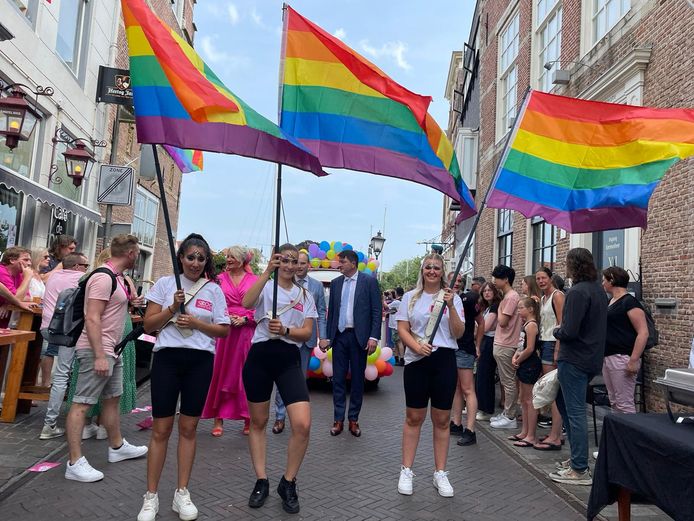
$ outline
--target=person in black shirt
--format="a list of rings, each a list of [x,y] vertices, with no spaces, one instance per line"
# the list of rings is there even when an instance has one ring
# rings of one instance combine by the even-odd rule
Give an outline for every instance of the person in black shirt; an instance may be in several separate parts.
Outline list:
[[[497,324],[498,308],[503,296],[491,282],[486,282],[481,286],[479,303],[484,323],[482,340],[480,346],[480,351],[477,364],[476,386],[475,390],[478,401],[478,408],[477,421],[489,421],[494,413],[495,407],[495,376],[497,365],[493,355],[494,336]]]
[[[623,268],[614,266],[603,270],[602,286],[611,296],[607,312],[607,333],[603,366],[602,370],[611,406],[614,412],[635,413],[634,393],[637,374],[641,365],[641,358],[648,339],[648,329],[645,313],[639,301],[626,291],[630,276]]]

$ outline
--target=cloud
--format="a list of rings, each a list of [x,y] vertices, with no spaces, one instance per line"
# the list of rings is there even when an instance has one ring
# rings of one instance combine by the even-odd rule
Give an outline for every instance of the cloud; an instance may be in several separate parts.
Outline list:
[[[262,19],[262,17],[258,12],[255,7],[253,7],[250,13],[251,18],[254,23],[258,26],[264,28],[266,27]]]
[[[211,64],[219,64],[224,66],[223,69],[228,70],[245,66],[249,63],[249,58],[245,56],[233,55],[218,48],[215,43],[219,36],[215,34],[210,36],[203,36],[200,40],[199,50],[205,59],[205,61]]]
[[[370,56],[374,58],[389,57],[393,59],[398,67],[404,70],[410,70],[412,67],[406,60],[404,55],[408,48],[406,44],[400,41],[393,41],[384,43],[380,48],[373,47],[368,40],[361,40],[360,45],[362,51]]]
[[[227,12],[232,25],[236,25],[238,22],[240,17],[239,14],[238,10],[235,4],[231,3],[230,2],[227,6]]]
[[[338,28],[332,35],[339,39],[344,41],[346,37],[346,32],[344,28]]]

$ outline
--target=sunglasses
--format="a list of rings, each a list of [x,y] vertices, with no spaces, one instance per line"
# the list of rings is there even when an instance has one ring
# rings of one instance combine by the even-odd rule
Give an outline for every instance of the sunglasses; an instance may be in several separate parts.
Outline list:
[[[75,265],[78,265],[76,266],[85,267],[83,268],[88,269],[90,265],[89,264],[79,263]]]
[[[424,270],[428,270],[441,271],[442,269],[443,268],[437,265],[428,264],[430,265],[425,265],[423,268]]]
[[[206,262],[207,258],[207,257],[201,255],[191,254],[184,257],[190,262],[197,260],[200,262]]]
[[[283,264],[288,264],[297,265],[299,260],[291,257],[281,257],[279,261]]]

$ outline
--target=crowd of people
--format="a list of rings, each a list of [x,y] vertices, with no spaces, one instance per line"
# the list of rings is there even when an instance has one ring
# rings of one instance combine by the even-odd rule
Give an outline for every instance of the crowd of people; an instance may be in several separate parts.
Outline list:
[[[195,456],[197,428],[200,418],[213,418],[212,437],[223,437],[227,420],[242,421],[256,480],[248,500],[250,508],[262,507],[271,490],[267,470],[266,431],[275,389],[275,415],[271,433],[282,433],[287,416],[291,427],[285,470],[276,487],[286,513],[300,512],[296,480],[309,442],[311,411],[306,375],[312,349],[332,350],[333,423],[327,431],[334,437],[346,430],[358,439],[367,359],[380,342],[383,315],[397,364],[403,366],[405,417],[402,429],[402,457],[397,490],[404,495],[414,494],[413,467],[423,424],[429,414],[433,427],[433,485],[443,498],[455,495],[446,469],[450,438],[454,434],[460,447],[476,444],[476,422],[489,421],[492,429],[518,430],[508,437],[516,447],[558,452],[567,437],[572,456],[558,463],[550,478],[561,483],[590,484],[585,396],[589,380],[602,372],[614,411],[635,412],[633,395],[636,376],[649,334],[643,305],[627,292],[628,272],[616,266],[602,271],[602,287],[591,253],[581,247],[570,250],[565,261],[572,284],[565,294],[563,280],[546,267],[522,279],[517,292],[515,269],[501,264],[493,269],[490,282],[478,275],[469,287],[446,272],[444,259],[436,252],[424,256],[415,287],[406,292],[400,287],[381,293],[376,278],[359,272],[357,254],[348,250],[338,253],[341,275],[331,282],[328,302],[321,283],[309,276],[309,256],[290,244],[281,245],[259,276],[250,269],[251,253],[238,245],[226,249],[226,269],[216,274],[211,247],[200,234],[190,234],[178,247],[176,275],[162,277],[141,297],[126,274],[139,258],[138,238],[130,235],[115,236],[92,270],[73,237],[60,236],[50,250],[34,252],[18,247],[7,248],[0,263],[0,315],[6,327],[10,318],[5,303],[29,309],[32,301],[43,301],[42,332],[45,336],[60,293],[79,284],[84,287],[84,331],[74,347],[47,343],[41,367],[43,383],[52,387],[40,439],[67,435],[69,455],[65,478],[85,482],[101,481],[105,474],[93,468],[81,453],[81,440],[94,436],[108,440],[108,461],[117,462],[147,456],[147,485],[138,521],[154,520],[159,509],[158,488],[175,422],[178,429],[178,475],[171,508],[187,521],[199,516],[188,489]],[[127,334],[128,312],[144,308],[143,330],[156,335],[151,366],[152,429],[149,446],[132,446],[121,436],[119,416],[135,407],[134,345]],[[538,412],[532,405],[533,386],[541,376],[556,369],[561,390],[548,413],[549,435],[537,437]],[[65,430],[57,425],[66,392],[69,402]],[[500,381],[501,411],[496,413],[496,377]]]

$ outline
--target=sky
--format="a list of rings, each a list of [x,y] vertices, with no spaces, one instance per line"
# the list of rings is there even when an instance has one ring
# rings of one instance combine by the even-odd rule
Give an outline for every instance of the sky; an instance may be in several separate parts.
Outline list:
[[[395,262],[424,253],[426,246],[417,244],[440,235],[443,196],[435,190],[406,181],[347,170],[325,169],[331,175],[319,179],[308,173],[284,166],[282,194],[285,214],[282,222],[281,241],[300,242],[307,239],[347,242],[366,253],[371,236],[380,230],[386,240],[380,259],[386,272]],[[346,43],[411,91],[434,97],[429,111],[443,129],[447,127],[449,104],[444,94],[452,51],[461,49],[468,36],[475,1],[469,0],[427,2],[415,0],[400,2],[365,0],[297,0],[289,4],[297,11]],[[279,63],[282,32],[282,2],[278,0],[208,0],[196,3],[194,19],[198,30],[195,39],[195,49],[230,90],[271,121],[277,122]],[[204,172],[184,175],[178,231],[179,240],[192,232],[203,233],[215,250],[236,244],[261,249],[266,254],[270,251],[274,232],[273,223],[276,168],[274,164],[253,159],[205,152]]]

